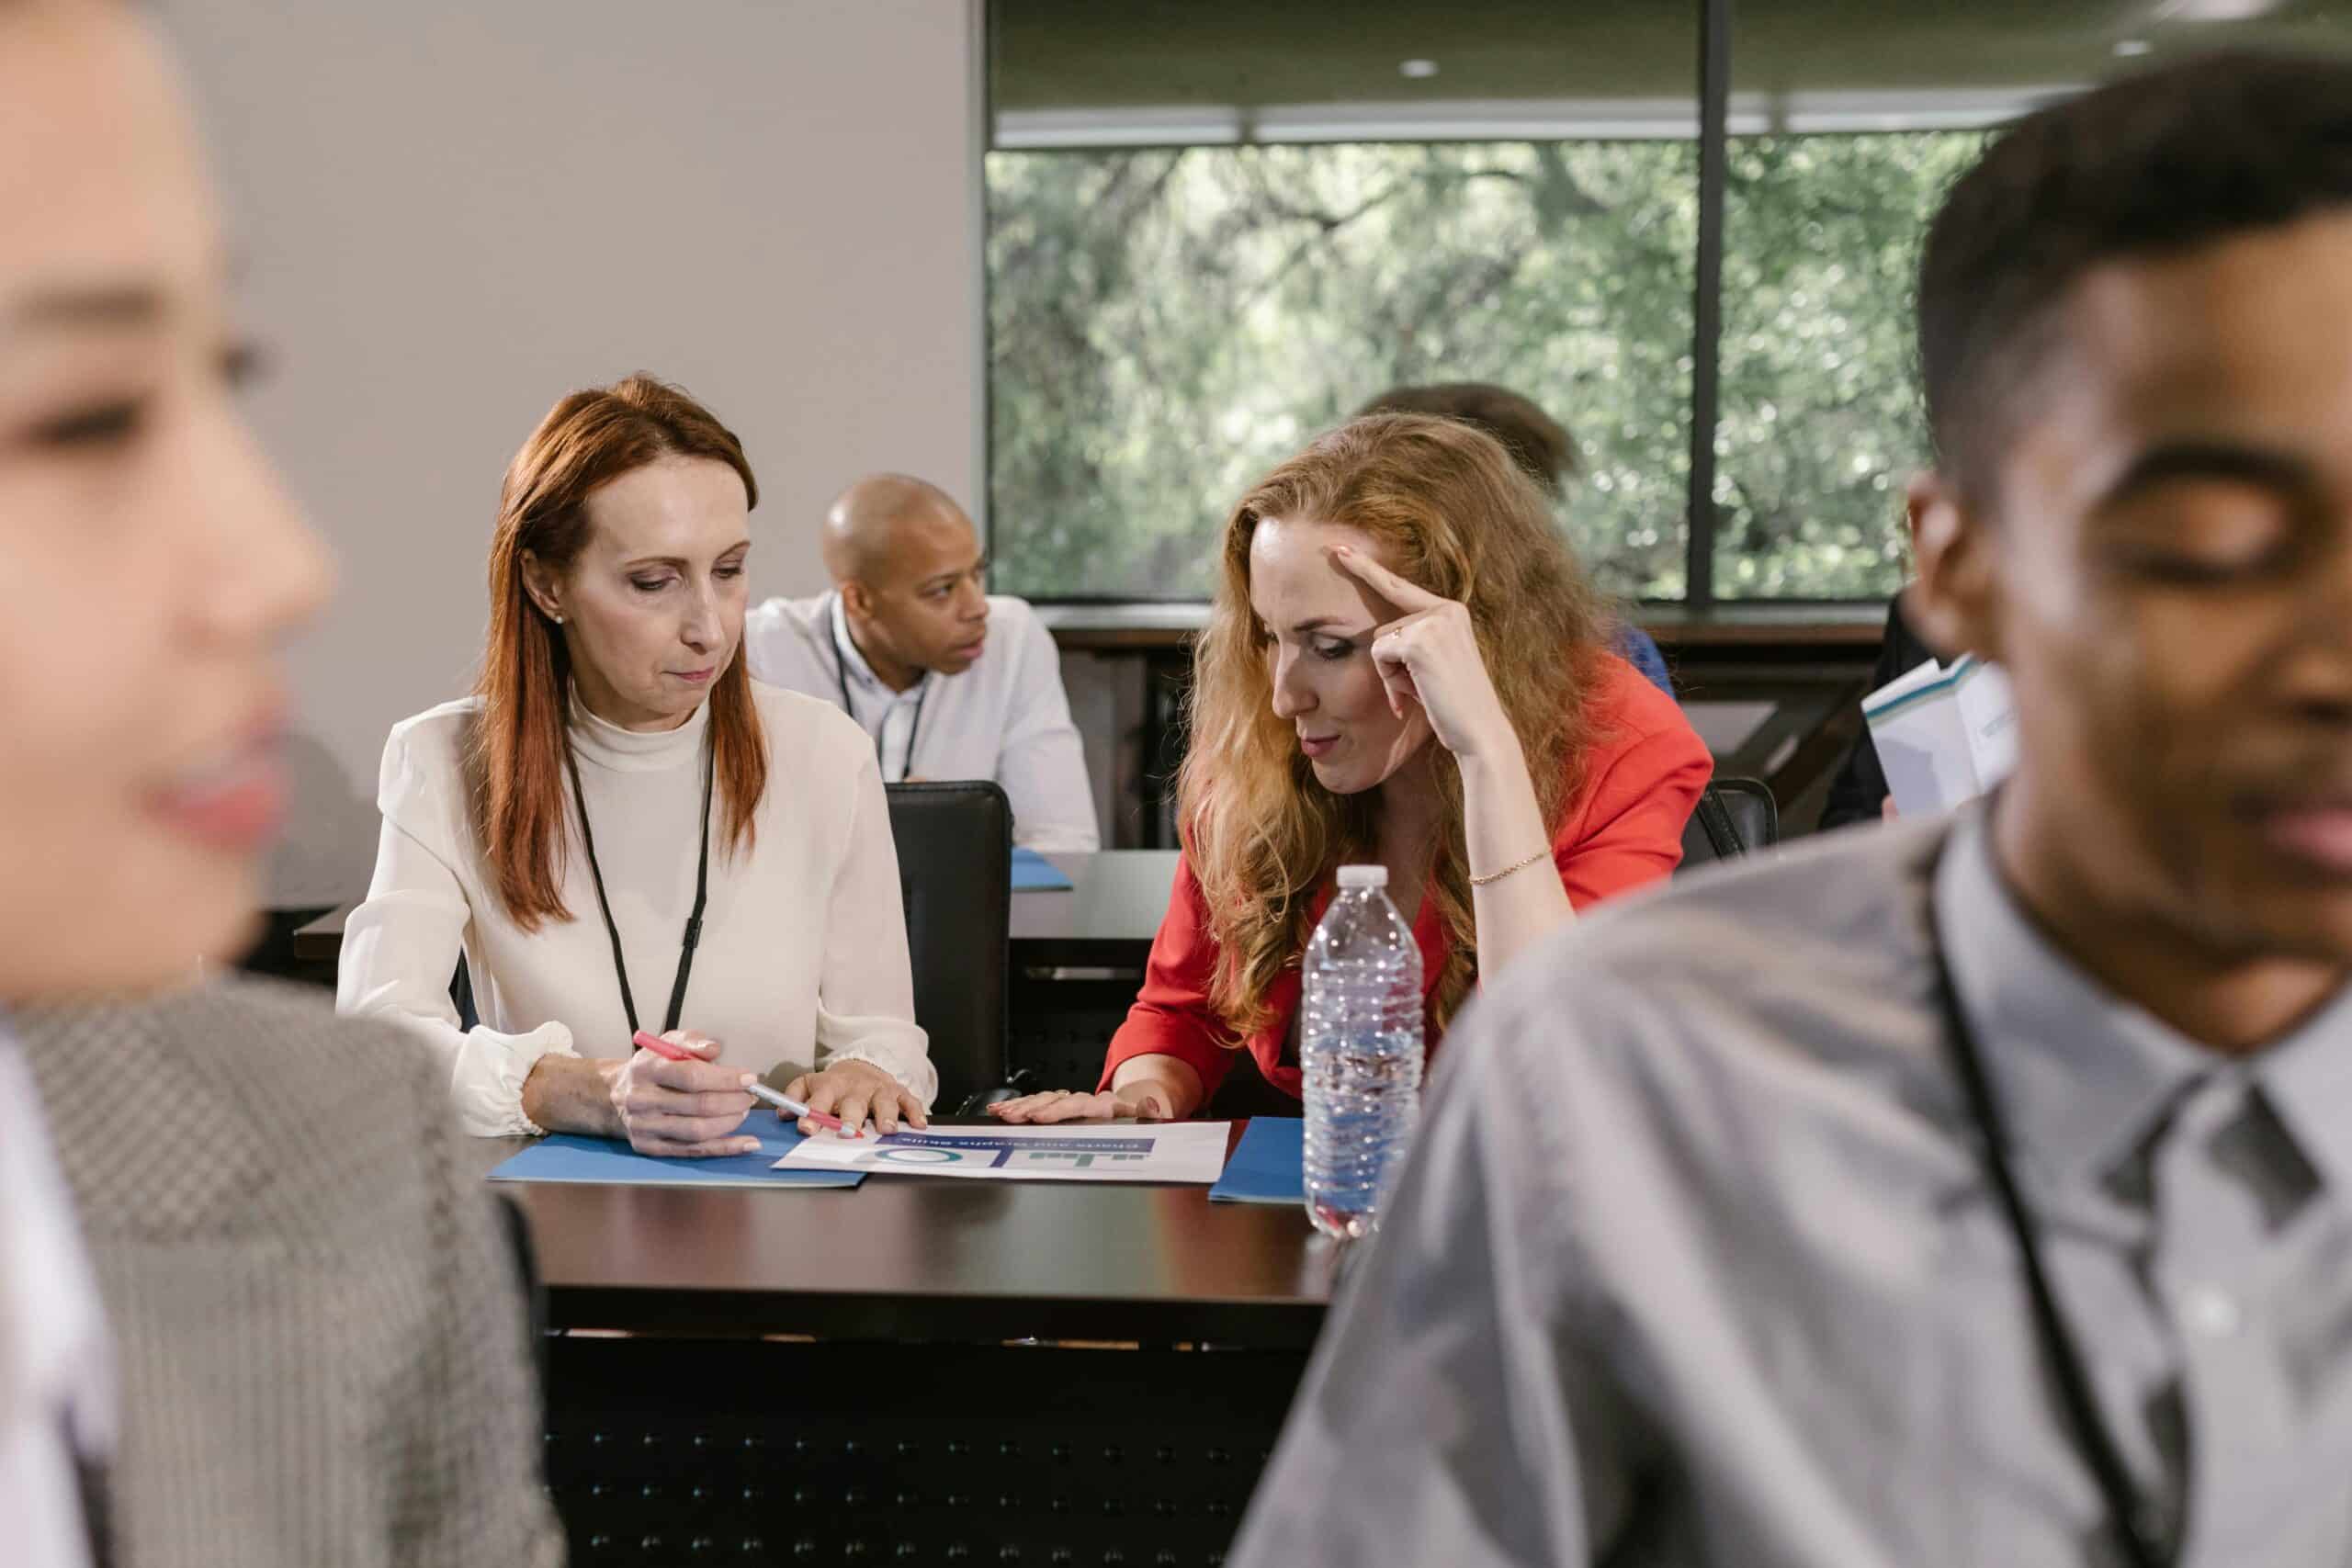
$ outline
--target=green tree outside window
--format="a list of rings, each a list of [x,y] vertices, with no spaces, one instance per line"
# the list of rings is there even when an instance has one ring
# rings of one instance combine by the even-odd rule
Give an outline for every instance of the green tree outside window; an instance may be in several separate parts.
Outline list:
[[[1400,382],[1481,378],[1521,390],[1570,425],[1586,462],[1563,512],[1571,536],[1604,584],[1628,596],[1683,596],[1698,180],[1690,141],[1320,145],[990,153],[988,162],[992,534],[999,586],[1035,597],[1199,598],[1210,589],[1213,541],[1232,502],[1257,475],[1379,390]],[[1735,140],[1726,197],[1716,572],[1723,595],[1883,596],[1901,580],[1901,484],[1921,450],[1907,333],[1908,275],[1921,221],[1980,140],[1973,132]]]

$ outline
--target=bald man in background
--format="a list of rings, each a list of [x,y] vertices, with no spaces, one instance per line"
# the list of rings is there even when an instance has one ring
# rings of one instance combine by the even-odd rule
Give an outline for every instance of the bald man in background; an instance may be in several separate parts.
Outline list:
[[[1100,836],[1080,739],[1070,717],[1054,641],[1026,602],[985,593],[986,561],[973,524],[952,498],[920,478],[884,473],[857,480],[833,502],[823,528],[823,558],[836,589],[808,600],[770,599],[748,613],[744,638],[753,678],[840,705],[874,738],[885,782],[993,779],[1011,800],[1016,844],[1042,852],[1096,851]]]

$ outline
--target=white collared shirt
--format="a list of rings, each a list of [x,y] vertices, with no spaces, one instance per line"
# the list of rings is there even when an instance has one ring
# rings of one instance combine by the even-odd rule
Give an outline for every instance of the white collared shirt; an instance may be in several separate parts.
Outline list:
[[[85,1568],[91,1562],[74,1451],[100,1459],[111,1451],[115,1406],[111,1360],[96,1288],[78,1238],[71,1197],[58,1170],[40,1118],[36,1089],[15,1043],[0,1031],[0,1517],[14,1551],[8,1559],[38,1568]]]
[[[1023,600],[990,595],[987,649],[969,669],[954,676],[930,672],[904,693],[894,693],[876,675],[850,636],[838,592],[801,600],[770,599],[747,615],[743,641],[754,678],[842,705],[876,742],[885,780],[993,780],[1005,789],[1013,812],[1015,842],[1041,852],[1085,852],[1099,849],[1100,836],[1080,738],[1071,719],[1053,637]]]
[[[841,679],[835,698],[847,701],[847,711],[876,739],[878,761],[887,779],[901,782],[912,776],[911,753],[928,698],[944,678],[927,670],[906,690],[894,693],[876,673],[850,634],[842,598],[838,593],[828,596],[831,601],[830,623]]]

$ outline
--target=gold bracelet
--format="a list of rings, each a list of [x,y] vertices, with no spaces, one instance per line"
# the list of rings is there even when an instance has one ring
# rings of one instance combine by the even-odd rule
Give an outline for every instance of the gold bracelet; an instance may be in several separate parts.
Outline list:
[[[1482,876],[1475,874],[1469,879],[1474,887],[1490,885],[1546,859],[1553,852],[1548,846],[1525,859],[1501,870]]]

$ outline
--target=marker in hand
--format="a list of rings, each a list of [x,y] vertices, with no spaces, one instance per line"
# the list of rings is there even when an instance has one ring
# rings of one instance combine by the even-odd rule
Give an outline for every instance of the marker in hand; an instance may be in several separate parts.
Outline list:
[[[786,1115],[795,1119],[807,1118],[846,1137],[858,1138],[863,1133],[846,1129],[840,1119],[828,1113],[816,1112],[804,1103],[755,1080],[745,1086],[744,1091],[774,1106]],[[702,1060],[698,1055],[640,1029],[633,1035],[633,1044],[673,1061]]]

